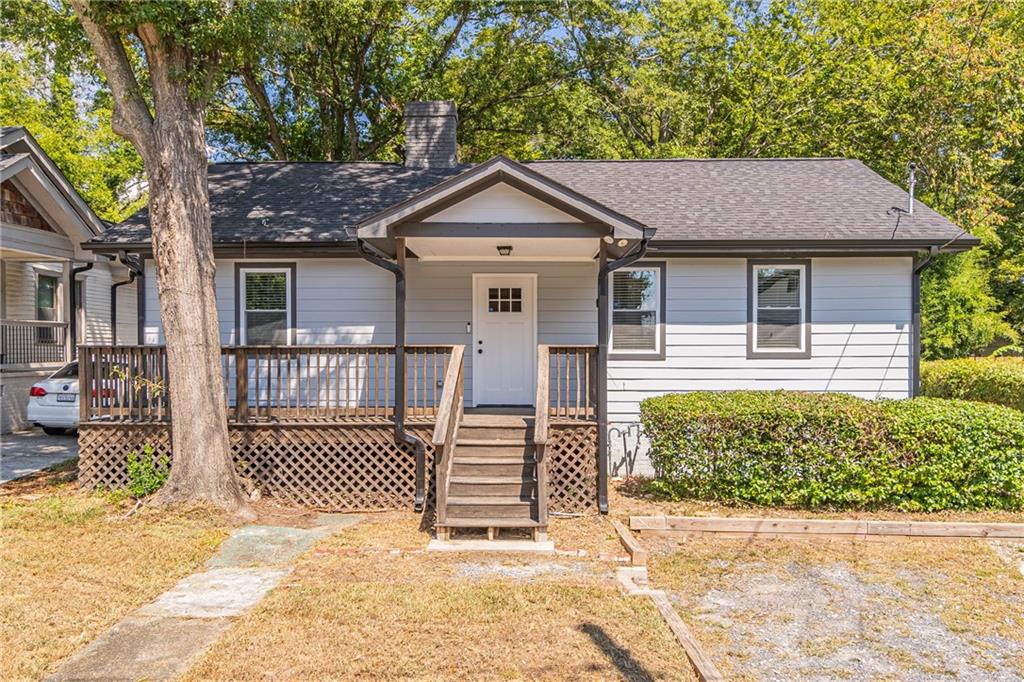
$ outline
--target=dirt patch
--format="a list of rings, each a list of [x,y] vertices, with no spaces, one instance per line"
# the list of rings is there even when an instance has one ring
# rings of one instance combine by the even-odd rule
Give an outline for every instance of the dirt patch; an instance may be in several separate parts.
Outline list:
[[[1024,673],[1024,578],[983,540],[911,540],[876,542],[849,540],[762,540],[750,541],[701,538],[674,545],[664,543],[652,559],[651,582],[670,591],[677,608],[730,677],[759,680],[882,679],[918,680],[953,679],[1019,680]]]

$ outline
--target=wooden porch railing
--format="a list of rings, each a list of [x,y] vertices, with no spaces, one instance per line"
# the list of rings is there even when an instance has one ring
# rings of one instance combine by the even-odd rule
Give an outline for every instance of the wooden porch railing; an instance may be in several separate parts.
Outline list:
[[[464,412],[464,345],[454,346],[444,381],[443,393],[437,413],[432,440],[435,450],[436,517],[437,523],[442,524],[446,522],[447,499],[454,458],[454,452],[459,428]]]
[[[536,393],[535,402],[534,439],[537,466],[537,480],[538,506],[541,522],[546,524],[548,520],[549,498],[549,469],[546,453],[549,436],[549,425],[552,419],[556,421],[576,420],[589,421],[596,419],[597,394],[596,387],[597,346],[542,345],[538,346]]]
[[[0,320],[0,366],[64,363],[67,359],[67,350],[66,346],[68,323],[64,322],[33,321],[28,320]]]
[[[351,420],[390,420],[394,413],[394,374],[395,352],[394,346],[370,345],[362,346],[235,346],[222,348],[222,370],[230,423]],[[80,346],[81,421],[95,420],[145,422],[166,422],[172,417],[167,387],[168,369],[164,346]],[[453,346],[406,346],[407,418],[433,420],[441,404],[442,382],[450,363]]]

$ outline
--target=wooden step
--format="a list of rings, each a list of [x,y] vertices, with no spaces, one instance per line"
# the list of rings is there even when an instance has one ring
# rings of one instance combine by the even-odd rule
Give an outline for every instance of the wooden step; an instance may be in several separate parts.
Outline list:
[[[452,464],[452,477],[473,476],[485,476],[531,478],[535,477],[536,462],[531,458],[515,457],[459,457],[457,451]]]
[[[515,456],[524,457],[533,455],[535,451],[533,444],[521,441],[502,439],[463,439],[461,435],[456,442],[455,453],[456,458],[462,457]]]
[[[455,519],[449,518],[443,523],[434,524],[440,528],[485,528],[489,527],[496,528],[524,528],[543,527],[540,522],[530,519],[488,518],[482,517],[480,518],[459,518]]]
[[[463,422],[459,428],[459,438],[480,439],[501,439],[532,443],[534,434],[533,426],[522,426],[518,427],[481,424],[467,424]]]
[[[447,519],[466,518],[506,518],[526,520],[535,520],[535,501],[514,496],[449,496],[447,506]]]
[[[449,495],[461,497],[466,496],[517,496],[530,499],[536,496],[536,482],[531,476],[453,476],[449,482]]]

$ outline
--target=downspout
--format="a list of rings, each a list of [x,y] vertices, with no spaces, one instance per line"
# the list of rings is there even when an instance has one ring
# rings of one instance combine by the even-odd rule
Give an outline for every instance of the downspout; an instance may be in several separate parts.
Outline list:
[[[78,320],[77,309],[78,305],[77,296],[77,287],[76,285],[77,275],[93,269],[95,262],[93,261],[76,268],[72,268],[70,275],[70,281],[69,304],[70,308],[69,321],[70,344],[71,348],[70,360],[77,360],[77,350]]]
[[[113,345],[117,345],[117,292],[118,288],[133,283],[142,272],[138,265],[127,257],[125,251],[118,252],[117,260],[123,264],[129,271],[129,278],[124,281],[112,284],[110,288],[110,305],[111,333],[111,341]]]
[[[405,312],[406,292],[406,280],[403,254],[404,240],[399,241],[399,253],[398,262],[394,262],[375,253],[361,240],[357,240],[357,250],[365,260],[394,274],[395,278],[395,346],[394,435],[397,444],[403,444],[413,448],[416,454],[415,489],[414,507],[417,512],[423,511],[425,496],[425,467],[426,445],[420,438],[405,429],[406,392],[407,394],[405,356],[406,334]]]
[[[610,330],[608,296],[609,296],[608,277],[612,271],[627,266],[646,255],[650,238],[643,238],[635,249],[616,260],[608,261],[606,243],[601,241],[600,262],[598,281],[598,322],[597,395],[597,416],[598,426],[597,441],[598,463],[598,501],[599,511],[603,514],[608,513],[608,480],[609,462],[608,439],[607,376],[609,334]]]
[[[911,357],[911,397],[919,397],[921,390],[921,375],[920,371],[921,353],[921,272],[931,264],[940,251],[940,247],[932,246],[926,256],[914,265],[912,276],[912,315],[911,330],[912,334]]]

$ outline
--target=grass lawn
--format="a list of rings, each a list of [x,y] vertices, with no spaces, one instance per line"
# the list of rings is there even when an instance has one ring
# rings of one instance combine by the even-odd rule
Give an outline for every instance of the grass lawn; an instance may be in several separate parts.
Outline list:
[[[880,541],[848,540],[751,540],[698,537],[679,542],[644,540],[654,551],[650,568],[652,584],[673,594],[676,608],[729,679],[760,679],[766,669],[791,680],[824,677],[856,679],[896,679],[919,678],[1017,680],[1024,676],[1024,577],[1019,566],[1024,560],[1024,546],[980,540],[903,539]]]
[[[423,553],[427,537],[418,527],[419,518],[407,513],[369,515],[367,520],[328,539],[301,560],[294,573],[255,610],[238,621],[190,673],[186,679],[315,679],[628,679],[693,679],[686,657],[648,599],[623,596],[612,581],[614,564],[590,558],[604,545],[603,534],[591,542],[586,557],[525,557]],[[559,532],[570,538],[575,522],[559,521]]]
[[[228,533],[222,518],[207,512],[176,513],[144,511],[125,520],[123,506],[110,504],[101,497],[78,492],[73,486],[36,478],[28,482],[13,482],[0,489],[0,646],[0,680],[37,679],[135,608],[149,601],[183,577],[199,569]]]

